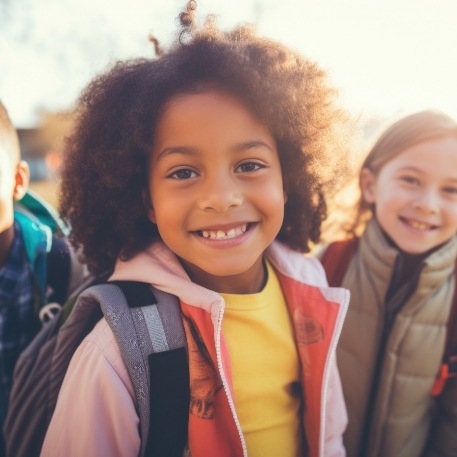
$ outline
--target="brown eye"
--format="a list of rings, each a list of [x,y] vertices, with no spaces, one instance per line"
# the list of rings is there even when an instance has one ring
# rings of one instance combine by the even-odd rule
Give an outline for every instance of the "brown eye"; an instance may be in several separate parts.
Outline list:
[[[257,162],[245,162],[243,163],[237,167],[236,171],[238,172],[245,173],[254,172],[260,169],[265,167],[264,165]]]
[[[189,169],[180,169],[176,171],[169,175],[170,178],[180,180],[186,180],[194,177],[198,175],[193,171]]]

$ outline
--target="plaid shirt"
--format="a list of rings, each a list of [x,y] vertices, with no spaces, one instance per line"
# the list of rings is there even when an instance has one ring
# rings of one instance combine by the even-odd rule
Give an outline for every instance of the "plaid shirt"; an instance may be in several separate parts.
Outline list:
[[[26,256],[21,231],[19,225],[14,223],[15,235],[13,245],[5,266],[0,269],[0,426],[2,426],[6,413],[8,396],[11,388],[13,370],[18,357],[40,328],[40,323],[34,308],[34,286],[35,280]]]

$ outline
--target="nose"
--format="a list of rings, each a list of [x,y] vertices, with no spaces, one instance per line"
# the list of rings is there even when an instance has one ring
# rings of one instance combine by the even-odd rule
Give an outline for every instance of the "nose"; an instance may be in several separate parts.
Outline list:
[[[243,193],[235,177],[219,174],[207,178],[205,184],[202,188],[201,197],[199,201],[199,208],[206,211],[223,212],[241,205],[243,201]]]
[[[425,213],[434,213],[438,212],[439,208],[439,196],[437,192],[433,189],[424,189],[417,197],[414,202],[414,207],[419,210]]]

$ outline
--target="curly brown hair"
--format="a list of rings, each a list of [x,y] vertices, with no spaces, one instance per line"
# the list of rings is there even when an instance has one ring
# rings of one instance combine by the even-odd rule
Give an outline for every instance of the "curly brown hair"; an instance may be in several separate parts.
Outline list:
[[[283,225],[277,238],[300,252],[308,252],[310,243],[319,241],[321,223],[327,214],[326,195],[334,186],[344,168],[345,138],[340,127],[345,125],[346,115],[335,103],[336,91],[328,83],[326,73],[314,63],[280,43],[260,36],[249,26],[239,26],[228,32],[220,31],[211,18],[197,28],[193,17],[195,2],[189,2],[187,11],[181,15],[181,31],[176,42],[156,59],[138,59],[116,63],[110,70],[94,79],[83,92],[78,102],[76,127],[66,142],[66,155],[62,172],[61,214],[72,226],[71,240],[76,247],[81,247],[89,269],[96,274],[112,269],[117,258],[127,259],[145,248],[149,243],[160,238],[157,228],[148,219],[143,194],[147,186],[148,161],[154,142],[154,128],[167,101],[178,94],[195,93],[216,87],[242,100],[269,129],[277,142],[284,181],[288,197]]]

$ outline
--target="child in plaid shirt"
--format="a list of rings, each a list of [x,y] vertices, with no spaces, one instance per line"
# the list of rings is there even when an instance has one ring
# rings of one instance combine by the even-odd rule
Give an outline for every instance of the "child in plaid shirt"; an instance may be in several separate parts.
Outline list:
[[[51,228],[42,222],[26,209],[18,207],[17,203],[26,196],[32,198],[28,193],[29,177],[29,168],[26,162],[21,160],[19,143],[17,133],[3,104],[0,101],[0,427],[3,427],[8,405],[8,399],[12,384],[14,367],[18,357],[42,326],[38,312],[47,302],[54,301],[63,303],[70,288],[82,278],[82,269],[76,266],[68,244],[63,237],[54,237]],[[0,456],[4,455],[3,433],[0,433]],[[38,200],[33,201],[38,205]]]

